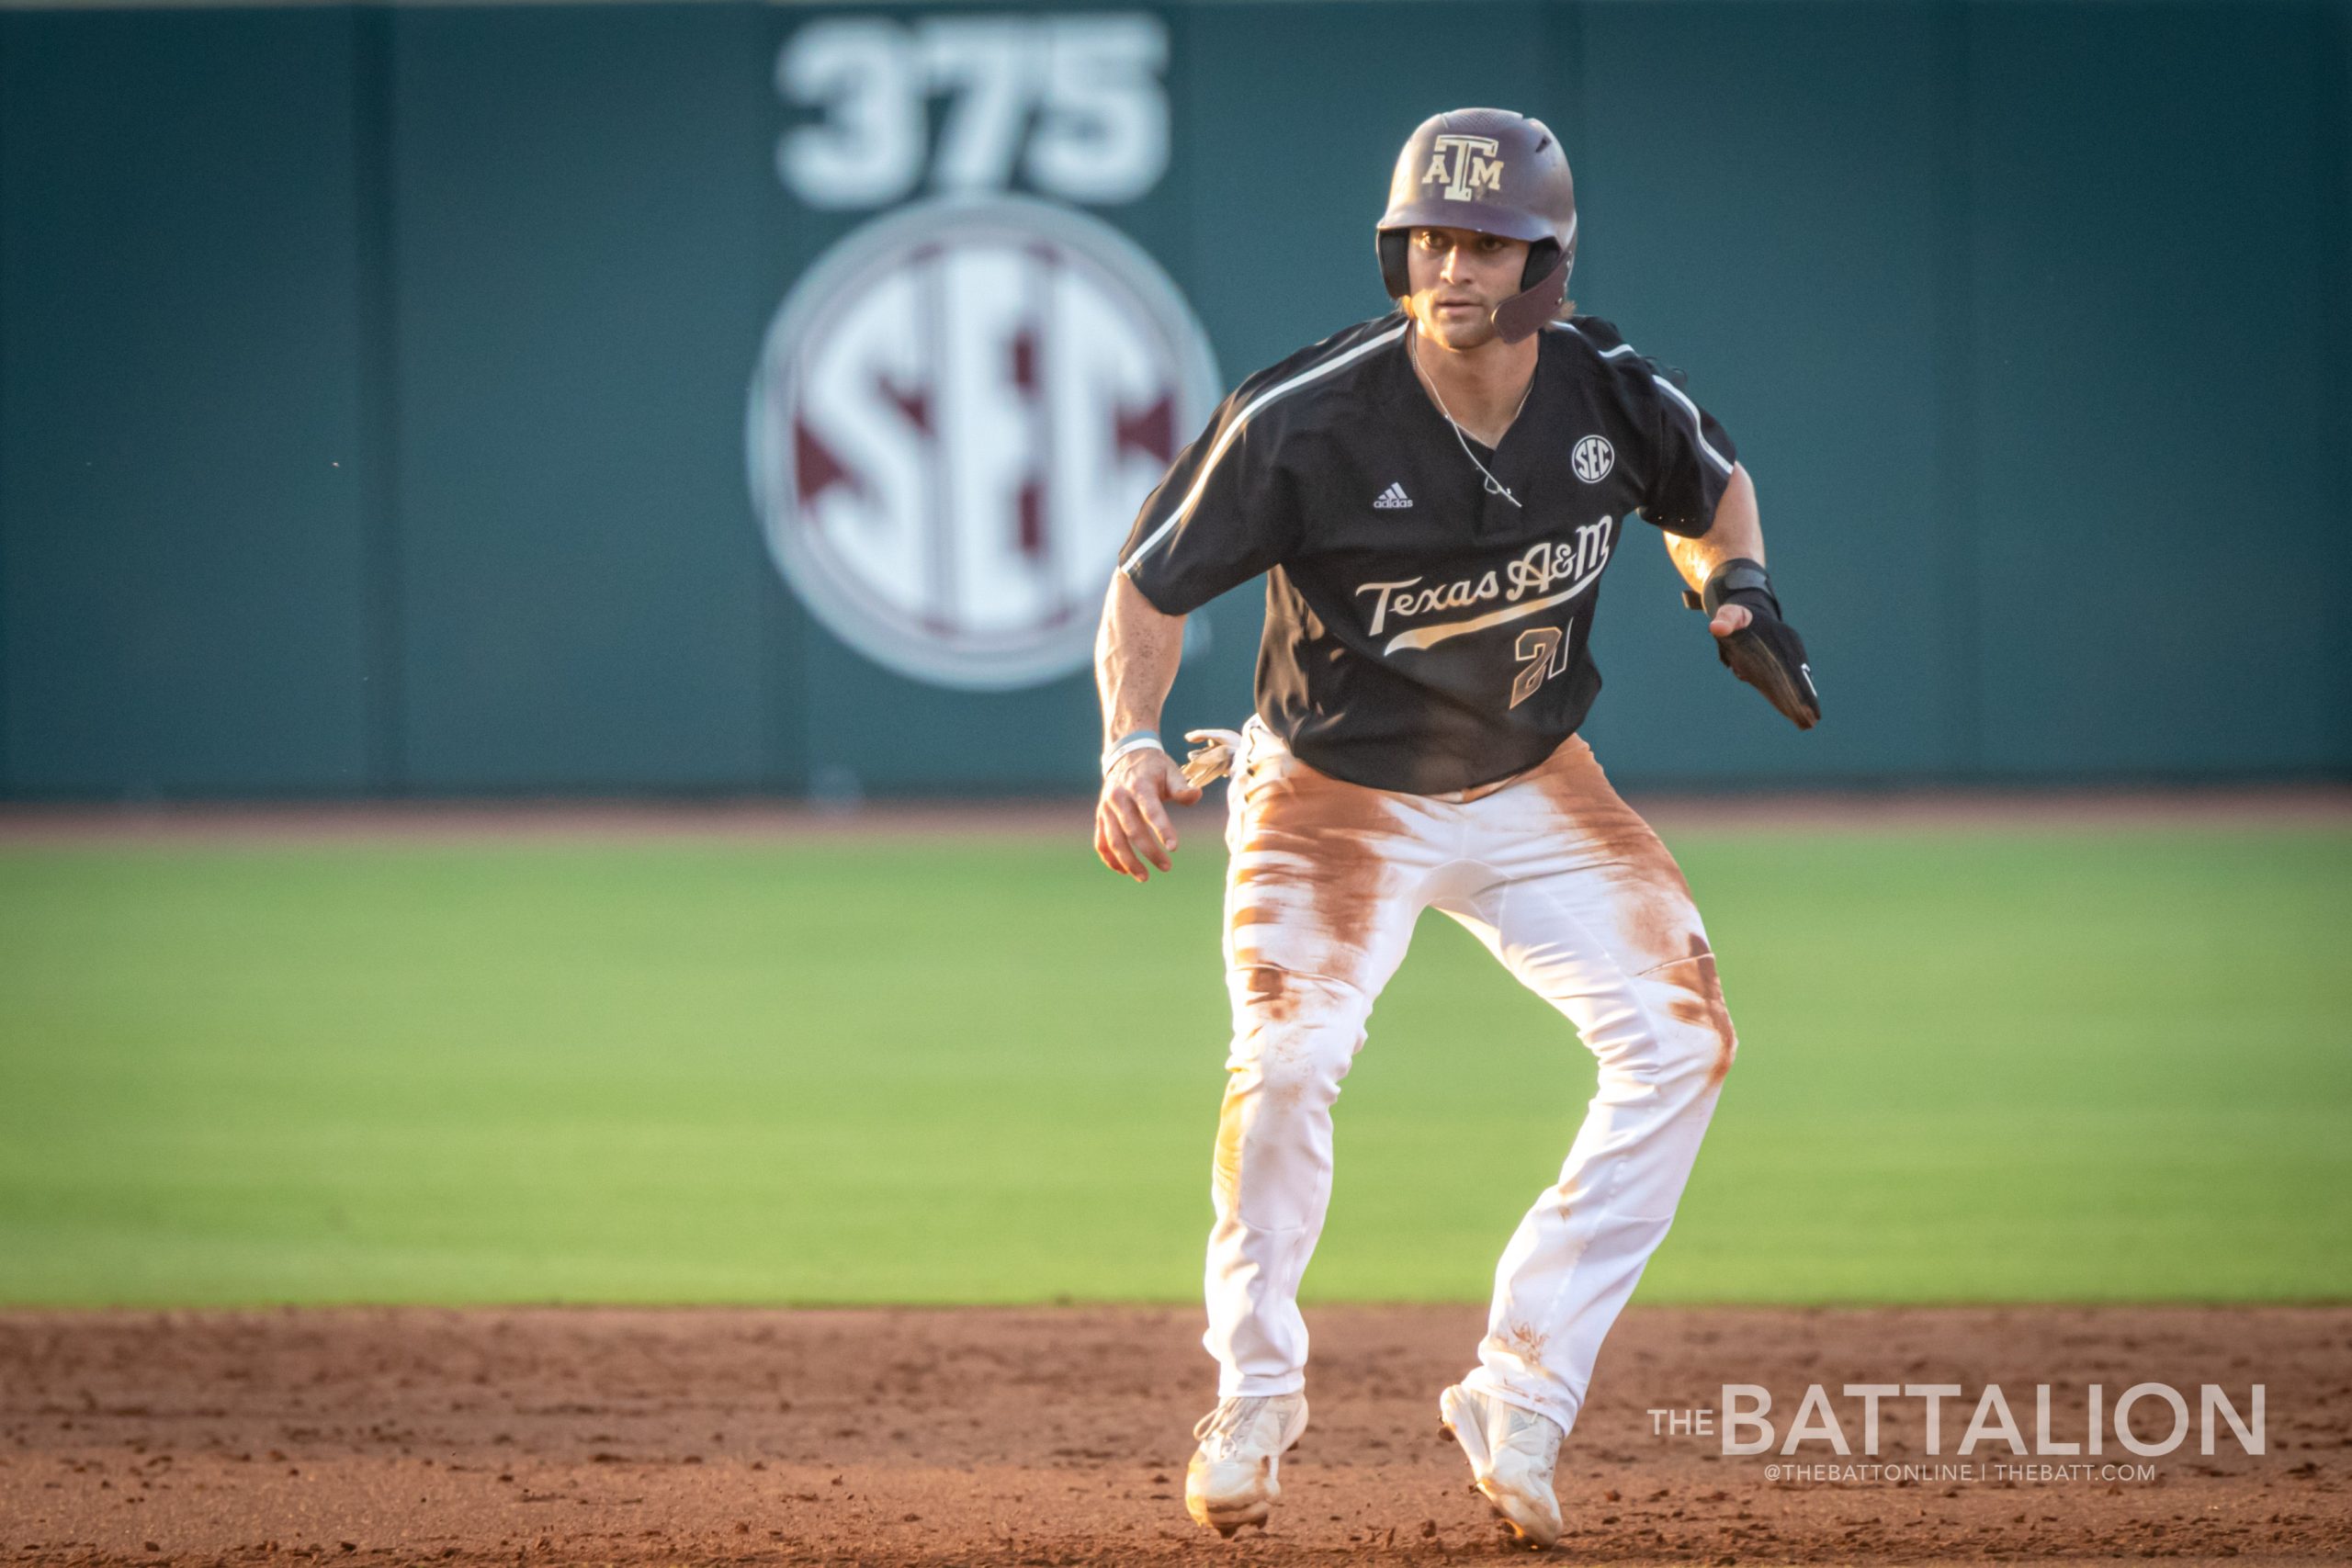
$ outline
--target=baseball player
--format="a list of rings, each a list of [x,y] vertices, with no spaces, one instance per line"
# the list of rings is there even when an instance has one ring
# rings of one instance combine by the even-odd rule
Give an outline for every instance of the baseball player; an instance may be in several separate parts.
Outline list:
[[[1404,145],[1376,234],[1380,267],[1398,311],[1347,329],[1243,381],[1144,505],[1113,581],[1096,653],[1106,737],[1095,849],[1108,866],[1142,883],[1179,841],[1167,809],[1229,766],[1224,953],[1234,1028],[1213,1168],[1204,1345],[1219,1367],[1219,1403],[1201,1423],[1185,1487],[1188,1511],[1223,1534],[1268,1520],[1283,1454],[1306,1428],[1308,1337],[1295,1299],[1325,1217],[1332,1173],[1331,1110],[1371,1011],[1424,907],[1458,919],[1521,981],[1565,1014],[1599,1061],[1599,1088],[1555,1184],[1540,1192],[1502,1254],[1476,1365],[1438,1402],[1480,1489],[1518,1538],[1547,1547],[1560,1533],[1554,1462],[1582,1404],[1600,1344],[1670,1223],[1736,1047],[1705,931],[1677,863],[1612,787],[1577,731],[1601,683],[1588,650],[1602,573],[1634,514],[1659,528],[1725,663],[1804,729],[1820,716],[1802,641],[1782,617],[1767,572],[1754,490],[1721,425],[1611,326],[1564,303],[1577,236],[1570,167],[1544,124],[1508,111],[1466,108],[1429,118]],[[1208,743],[1181,770],[1156,734],[1189,611],[1261,572],[1269,579],[1254,714],[1241,732],[1193,732]]]

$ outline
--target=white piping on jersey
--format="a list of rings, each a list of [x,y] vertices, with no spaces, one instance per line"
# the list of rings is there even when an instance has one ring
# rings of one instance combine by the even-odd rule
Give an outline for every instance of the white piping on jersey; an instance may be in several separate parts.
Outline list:
[[[1175,512],[1119,565],[1120,572],[1130,572],[1137,561],[1188,517],[1202,497],[1218,461],[1252,416],[1270,403],[1308,383],[1328,375],[1372,351],[1396,340],[1407,330],[1401,324],[1299,374],[1257,396],[1238,412],[1214,443],[1194,482]]]
[[[1728,477],[1733,472],[1734,465],[1714,449],[1704,438],[1702,418],[1698,408],[1682,391],[1663,377],[1653,374],[1652,378],[1658,388],[1675,400],[1690,414],[1693,426],[1693,434],[1702,451]]]
[[[1385,654],[1406,649],[1425,649],[1450,639],[1524,617],[1574,597],[1599,578],[1607,564],[1605,559],[1564,591],[1461,621],[1430,626],[1404,632],[1391,638],[1382,650]]]
[[[1694,436],[1702,453],[1728,477],[1732,473],[1734,465],[1714,449],[1704,438],[1702,416],[1698,408],[1681,390],[1663,377],[1653,374],[1652,378],[1658,388],[1674,399],[1691,417]],[[1633,345],[1622,343],[1613,347],[1599,351],[1599,356],[1604,359],[1637,354]],[[1553,324],[1582,338],[1570,322],[1561,321]]]

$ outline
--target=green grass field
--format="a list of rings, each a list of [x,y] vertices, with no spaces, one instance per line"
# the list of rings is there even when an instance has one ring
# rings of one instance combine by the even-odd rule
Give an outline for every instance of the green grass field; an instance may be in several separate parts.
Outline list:
[[[0,1300],[20,1303],[544,1300],[803,1302],[1194,1299],[1225,1035],[1214,852],[1141,890],[1095,869],[1081,843],[1000,842],[10,850],[0,852]],[[2342,1300],[2352,1296],[2352,832],[2252,829],[1681,835],[1674,840],[1707,913],[1744,1046],[1680,1219],[1643,1288],[1644,1301]],[[1557,1169],[1593,1077],[1574,1036],[1446,921],[1428,919],[1340,1101],[1338,1197],[1308,1290],[1316,1298],[1476,1299],[1521,1208]]]

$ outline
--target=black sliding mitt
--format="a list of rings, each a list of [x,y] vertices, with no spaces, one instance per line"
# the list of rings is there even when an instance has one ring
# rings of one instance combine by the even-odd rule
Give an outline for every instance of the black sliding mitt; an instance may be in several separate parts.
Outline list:
[[[1739,604],[1750,610],[1749,625],[1716,640],[1719,658],[1742,681],[1757,688],[1779,710],[1802,730],[1815,727],[1822,714],[1802,637],[1782,617],[1765,567],[1751,558],[1735,558],[1724,562],[1710,574],[1702,592],[1683,593],[1685,603],[1711,616],[1723,604]]]

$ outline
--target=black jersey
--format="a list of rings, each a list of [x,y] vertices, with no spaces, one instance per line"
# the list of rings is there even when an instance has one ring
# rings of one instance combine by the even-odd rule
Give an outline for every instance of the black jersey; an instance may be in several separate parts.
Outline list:
[[[1736,450],[1720,425],[1605,321],[1583,316],[1544,330],[1528,400],[1496,449],[1470,446],[1508,495],[1494,492],[1410,365],[1407,318],[1395,313],[1346,330],[1243,381],[1143,505],[1119,569],[1163,614],[1182,615],[1262,571],[1269,573],[1267,612],[1257,671],[1257,713],[1304,761],[1351,783],[1419,794],[1443,794],[1489,783],[1540,763],[1581,724],[1601,683],[1588,649],[1600,578],[1630,513],[1680,536],[1705,533],[1732,472]]]

